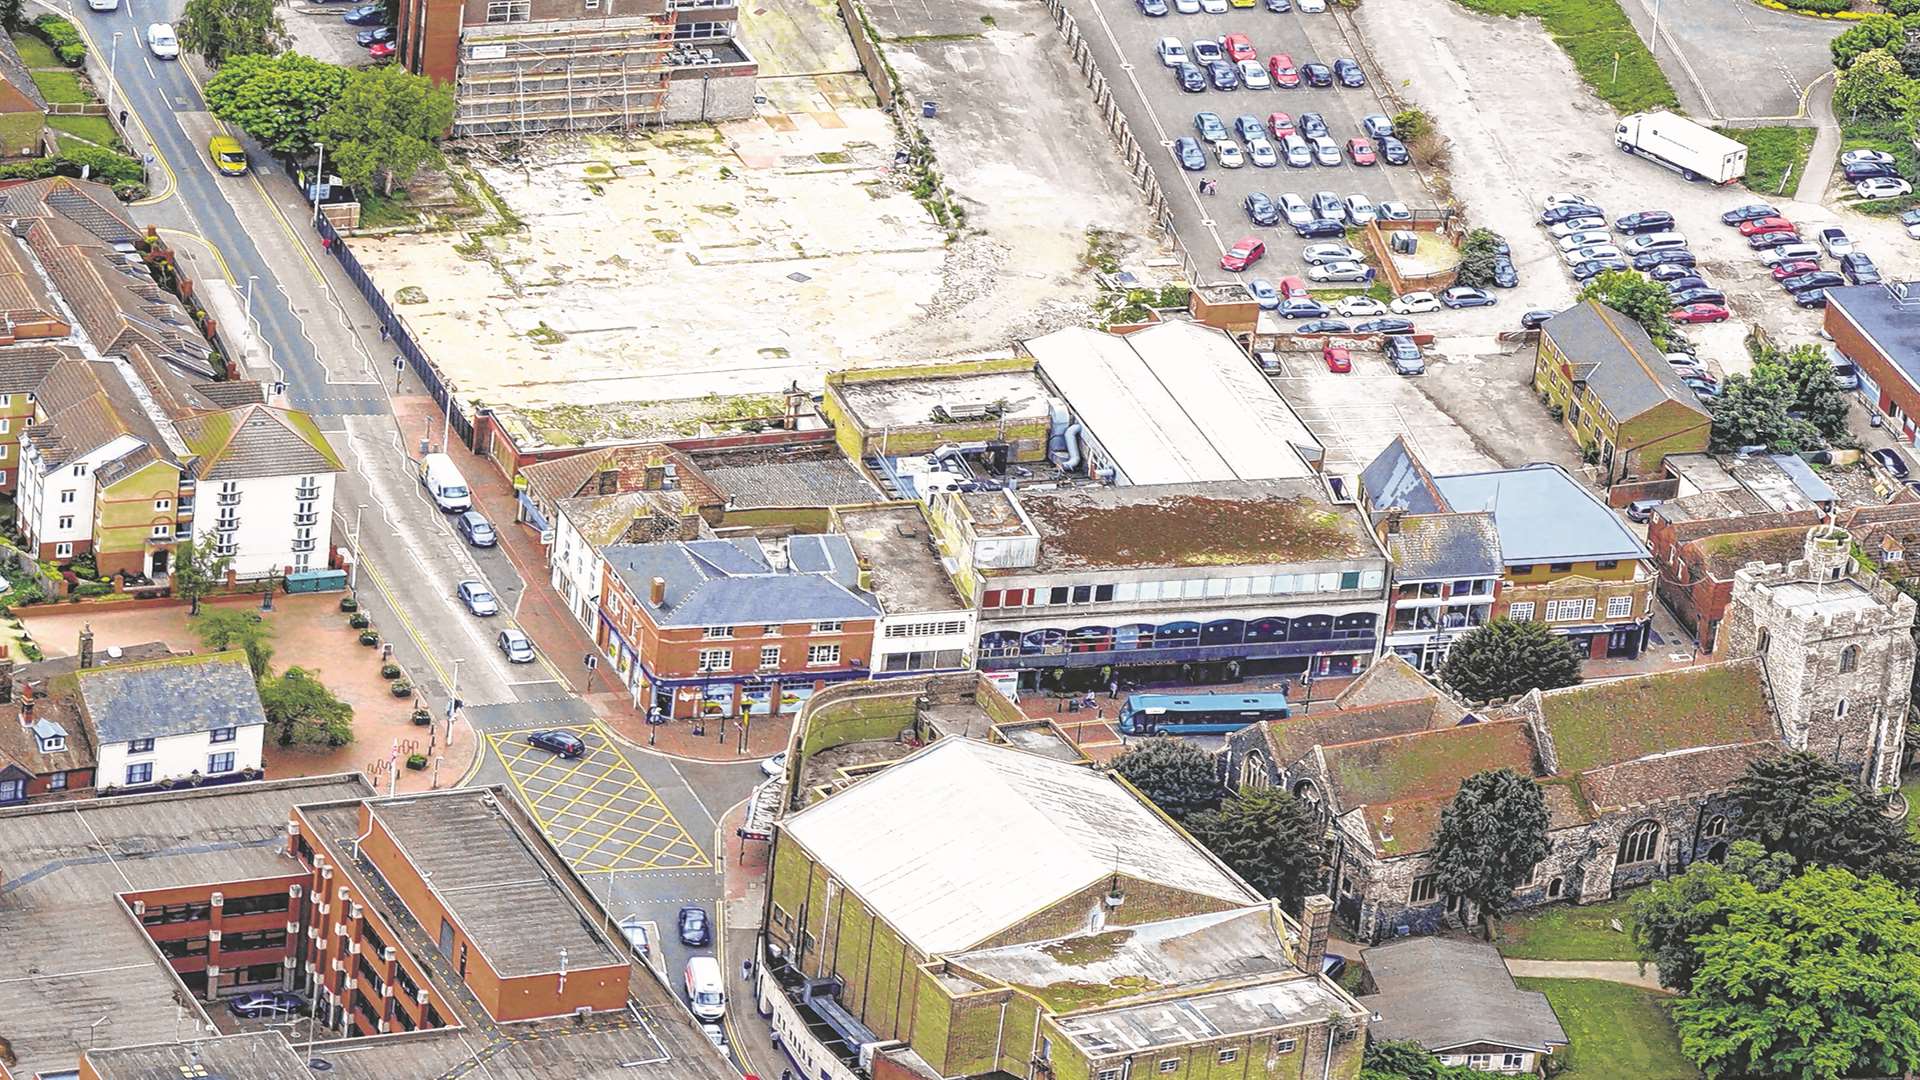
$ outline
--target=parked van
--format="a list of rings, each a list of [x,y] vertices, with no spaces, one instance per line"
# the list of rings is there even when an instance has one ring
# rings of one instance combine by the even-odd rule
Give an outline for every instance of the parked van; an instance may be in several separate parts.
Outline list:
[[[698,955],[690,958],[685,967],[684,975],[685,991],[690,1008],[697,1020],[718,1021],[723,1017],[726,1003],[722,973],[716,960],[712,956]]]
[[[1624,240],[1621,245],[1626,252],[1632,255],[1637,255],[1657,251],[1666,251],[1684,249],[1687,245],[1687,240],[1682,234],[1675,232],[1656,232],[1629,237]]]
[[[463,512],[471,509],[471,494],[464,477],[448,455],[441,453],[427,454],[421,461],[420,480],[440,509],[447,512]]]

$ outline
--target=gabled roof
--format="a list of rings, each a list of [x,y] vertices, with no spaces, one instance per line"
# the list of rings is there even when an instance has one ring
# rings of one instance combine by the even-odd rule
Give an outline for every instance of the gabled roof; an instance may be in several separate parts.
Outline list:
[[[266,721],[256,681],[242,651],[229,651],[86,669],[65,678],[77,693],[82,712],[95,728],[101,745],[144,739],[211,731],[223,728],[265,725]]]
[[[20,344],[0,349],[0,394],[22,394],[34,392],[58,363],[67,359],[79,359],[80,355],[76,350],[41,344]]]
[[[34,81],[9,34],[0,34],[0,77],[18,98],[17,102],[6,102],[6,111],[14,111],[23,107],[44,113],[49,106]]]
[[[52,368],[35,392],[44,420],[31,426],[22,438],[39,449],[49,464],[58,465],[93,452],[126,435],[140,441],[141,450],[132,452],[140,465],[167,455],[167,441],[120,366],[110,361],[81,361],[59,364]]]
[[[1277,764],[1284,766],[1305,757],[1316,746],[1333,746],[1451,727],[1459,723],[1459,717],[1449,715],[1448,702],[1416,699],[1396,702],[1388,702],[1314,713],[1304,717],[1269,722],[1265,727],[1268,743]]]
[[[1484,770],[1508,768],[1523,776],[1535,775],[1534,749],[1524,724],[1513,721],[1481,723],[1431,731],[1425,731],[1321,748],[1337,807],[1343,811],[1370,804],[1384,804],[1417,797],[1453,798],[1465,778]]]
[[[1361,473],[1361,482],[1367,499],[1376,511],[1399,510],[1412,514],[1428,514],[1445,512],[1450,508],[1432,476],[1407,445],[1403,436],[1397,436]]]
[[[80,718],[72,702],[49,697],[36,700],[33,725],[22,724],[10,709],[7,715],[0,715],[0,766],[11,760],[33,776],[44,777],[51,773],[93,768],[97,763],[97,750],[90,729]],[[64,736],[64,749],[50,752],[41,750],[41,733]]]
[[[236,409],[193,416],[176,425],[181,436],[196,458],[195,472],[198,479],[216,481],[308,475],[343,471],[342,461],[307,414],[260,405],[247,405]]]
[[[670,468],[674,487],[682,499],[701,506],[723,506],[725,498],[713,488],[688,456],[663,444],[652,443],[606,447],[521,466],[520,475],[526,482],[526,495],[544,509],[564,500],[629,493],[644,490],[647,468],[657,462]]]
[[[1690,797],[1727,790],[1751,763],[1783,753],[1782,746],[1770,738],[1724,746],[1711,746],[1670,751],[1581,773],[1577,780],[1588,803],[1598,810],[1612,810],[1630,806],[1650,804],[1673,798]]]
[[[1206,898],[1194,907],[1239,907],[1260,903],[1260,898],[1113,776],[1100,771],[966,738],[948,736],[876,774],[783,820],[781,828],[873,913],[894,928],[911,947],[931,956],[963,950],[1024,925],[1035,913],[1073,893],[1118,876]]]
[[[1568,1037],[1544,994],[1518,989],[1498,952],[1491,945],[1433,937],[1420,937],[1362,950],[1361,956],[1379,993],[1358,999],[1379,1015],[1369,1030],[1373,1039],[1413,1041],[1435,1053],[1472,1044],[1488,1044],[1538,1053],[1568,1046]]]
[[[777,568],[760,542],[752,538],[609,546],[601,553],[656,626],[717,626],[873,618],[879,613],[872,595],[858,589],[858,565],[844,535],[796,535],[787,542],[786,559]],[[649,590],[655,577],[665,580],[664,604],[654,605]]]
[[[1758,657],[1591,683],[1540,693],[1537,700],[1531,695],[1511,708],[1519,712],[1537,711],[1562,773],[1576,773],[1675,751],[1778,739]]]
[[[1453,707],[1458,715],[1465,715],[1434,684],[1397,654],[1389,652],[1375,661],[1362,673],[1347,684],[1332,701],[1335,708],[1352,709],[1368,705],[1413,700],[1429,700]]]
[[[1645,547],[1616,514],[1556,464],[1533,464],[1523,468],[1435,477],[1435,482],[1455,512],[1490,511],[1497,530],[1502,557],[1508,565],[1601,560],[1635,560],[1650,557]]]
[[[1457,579],[1498,576],[1503,567],[1499,533],[1491,512],[1457,514],[1431,514],[1406,517],[1391,527],[1385,539],[1388,553],[1396,568],[1396,578],[1404,580],[1439,579]]]
[[[1540,330],[1567,359],[1582,370],[1587,387],[1618,423],[1625,423],[1666,402],[1676,402],[1706,419],[1707,413],[1665,359],[1645,330],[1630,318],[1601,302],[1588,300],[1551,317]]]

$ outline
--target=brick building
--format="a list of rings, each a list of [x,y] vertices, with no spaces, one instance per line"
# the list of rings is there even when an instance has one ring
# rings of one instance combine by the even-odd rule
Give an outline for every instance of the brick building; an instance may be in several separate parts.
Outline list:
[[[1823,316],[1825,330],[1833,341],[1833,348],[1854,365],[1859,381],[1859,393],[1871,409],[1888,418],[1887,431],[1909,450],[1920,443],[1920,284],[1910,282],[1842,287],[1827,291],[1828,303]]]
[[[1559,413],[1563,427],[1601,469],[1602,485],[1660,476],[1660,461],[1666,454],[1703,451],[1709,445],[1712,417],[1670,367],[1644,329],[1621,313],[1596,301],[1585,301],[1554,316],[1541,326],[1532,385]]]

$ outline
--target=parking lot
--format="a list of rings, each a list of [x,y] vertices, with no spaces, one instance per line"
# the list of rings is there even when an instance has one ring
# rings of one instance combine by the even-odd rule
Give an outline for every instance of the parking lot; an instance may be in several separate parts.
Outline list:
[[[499,732],[488,735],[519,798],[566,859],[581,873],[657,870],[694,870],[710,868],[713,862],[621,752],[593,727],[566,728],[586,743],[587,753],[573,761],[528,744],[524,732]]]
[[[1176,37],[1188,44],[1236,33],[1248,35],[1262,62],[1275,53],[1290,54],[1296,66],[1355,57],[1331,14],[1273,13],[1263,6],[1230,9],[1224,14],[1178,14],[1148,18],[1129,0],[1067,0],[1067,9],[1076,20],[1135,135],[1145,147],[1162,144],[1158,157],[1149,156],[1173,208],[1175,230],[1196,260],[1208,266],[1239,237],[1253,235],[1267,242],[1273,276],[1298,269],[1297,251],[1306,244],[1289,227],[1253,227],[1241,208],[1245,196],[1257,190],[1275,197],[1290,190],[1309,200],[1315,191],[1365,195],[1371,202],[1398,200],[1417,210],[1432,204],[1412,167],[1356,167],[1347,160],[1336,166],[1223,169],[1211,159],[1204,172],[1185,172],[1173,155],[1172,140],[1196,134],[1192,117],[1199,111],[1214,111],[1230,128],[1236,116],[1253,115],[1263,120],[1272,112],[1322,114],[1337,145],[1362,135],[1360,121],[1365,115],[1390,112],[1373,93],[1371,71],[1367,88],[1311,88],[1184,92],[1155,51],[1162,36]],[[1201,176],[1218,181],[1218,194],[1202,198],[1196,187]]]

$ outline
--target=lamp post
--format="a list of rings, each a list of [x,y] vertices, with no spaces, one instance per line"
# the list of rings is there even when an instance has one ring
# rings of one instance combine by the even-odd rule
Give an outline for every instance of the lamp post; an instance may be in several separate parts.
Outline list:
[[[451,414],[453,410],[454,394],[454,386],[449,380],[444,387],[445,399],[444,403],[442,439],[440,445],[441,453],[446,453],[449,443]]]
[[[450,694],[446,712],[445,746],[450,748],[452,744],[452,727],[455,713],[459,702],[458,695],[458,689],[460,670],[464,660],[456,657],[453,662],[453,672],[451,682]]]
[[[110,49],[110,66],[109,95],[110,99],[118,98],[117,73],[117,47],[120,40],[125,34],[121,31],[114,31]],[[115,105],[110,101],[108,108],[111,115]]]
[[[245,292],[245,317],[250,327],[252,323],[251,311],[254,289],[258,279],[258,275],[248,275]]]
[[[359,545],[361,517],[368,504],[358,504],[350,540],[350,548],[352,555],[352,561],[349,568],[349,584],[350,594],[357,603],[357,571],[361,556],[361,550]]]
[[[312,191],[313,207],[312,223],[317,227],[320,211],[320,196],[319,187],[324,181],[324,143],[316,140],[316,148],[318,152],[318,158]]]

